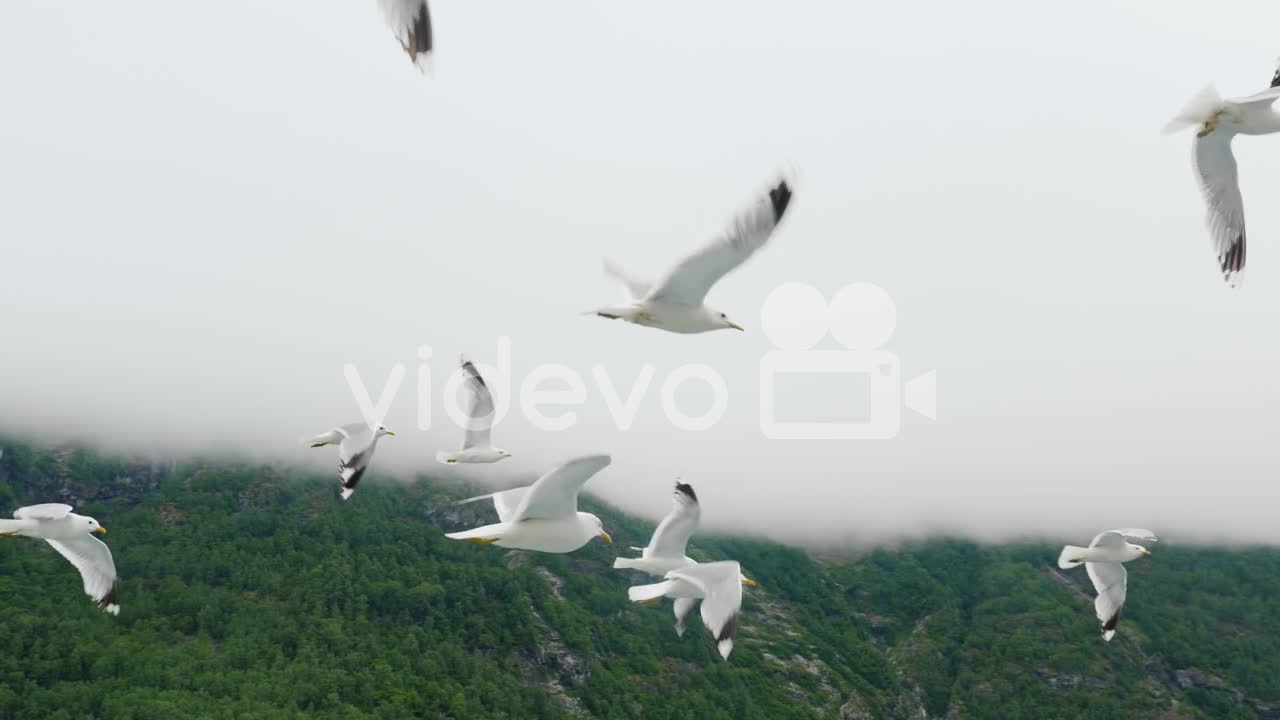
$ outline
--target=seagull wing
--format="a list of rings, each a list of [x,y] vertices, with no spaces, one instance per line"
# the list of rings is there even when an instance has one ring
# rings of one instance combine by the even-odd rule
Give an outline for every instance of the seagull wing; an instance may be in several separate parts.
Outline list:
[[[56,520],[64,518],[73,510],[72,506],[59,503],[47,503],[19,508],[14,513],[14,519],[45,520]]]
[[[574,459],[546,473],[529,487],[511,521],[534,519],[560,519],[574,515],[577,511],[578,494],[581,488],[591,477],[610,464],[611,458],[607,455],[589,455]]]
[[[426,0],[378,0],[385,18],[393,33],[413,62],[420,67],[424,65],[433,49],[433,35],[429,12]]]
[[[495,413],[494,401],[490,390],[476,367],[464,357],[461,361],[461,367],[472,393],[472,401],[463,446],[464,450],[475,447],[489,447],[491,443],[491,431]]]
[[[604,270],[606,274],[622,283],[627,291],[629,300],[635,301],[643,298],[649,293],[651,286],[650,282],[636,278],[606,258],[604,262]]]
[[[1123,528],[1101,532],[1092,541],[1090,547],[1109,547],[1116,548],[1124,546],[1128,542],[1133,541],[1156,542],[1157,539],[1152,531],[1138,528]]]
[[[1246,234],[1243,201],[1239,186],[1237,164],[1231,149],[1232,134],[1216,130],[1194,140],[1194,165],[1207,209],[1206,221],[1221,271],[1226,281],[1233,287],[1242,284],[1246,255]]]
[[[520,487],[507,490],[478,496],[462,500],[457,504],[464,504],[489,499],[493,501],[500,522],[508,522],[513,519],[524,497],[531,488],[525,487]]]
[[[668,572],[666,578],[684,580],[700,588],[706,594],[701,604],[700,613],[704,624],[716,638],[717,648],[723,658],[727,658],[732,649],[737,629],[737,622],[742,600],[742,587],[740,567],[736,561],[720,561],[708,563],[697,564]]]
[[[645,553],[645,557],[683,558],[686,554],[687,542],[698,525],[700,517],[700,506],[691,485],[677,482],[673,497],[673,508],[662,520],[656,528]]]
[[[667,303],[700,306],[708,291],[722,277],[740,265],[766,244],[783,216],[791,198],[791,191],[785,180],[736,218],[725,233],[679,263],[661,280],[655,284],[646,299]]]
[[[68,540],[46,540],[50,545],[76,567],[82,576],[84,591],[101,609],[114,615],[118,615],[117,576],[113,558],[108,546],[92,536],[85,535]]]
[[[342,487],[346,490],[354,490],[362,478],[368,467],[376,447],[376,436],[367,425],[359,423],[339,428],[346,435],[339,445],[339,476]]]
[[[1102,626],[1104,637],[1109,641],[1114,633],[1127,592],[1127,573],[1122,564],[1107,562],[1086,562],[1086,570],[1097,592],[1095,603],[1095,611]]]

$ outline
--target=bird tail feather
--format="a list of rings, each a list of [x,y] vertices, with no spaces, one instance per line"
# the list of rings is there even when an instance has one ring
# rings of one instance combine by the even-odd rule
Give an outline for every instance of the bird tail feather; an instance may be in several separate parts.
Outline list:
[[[1191,98],[1181,111],[1166,124],[1163,130],[1165,134],[1171,133],[1189,127],[1199,125],[1209,120],[1213,114],[1222,104],[1222,99],[1213,86],[1208,86]]]
[[[1079,566],[1084,562],[1083,558],[1087,552],[1087,548],[1077,547],[1079,546],[1066,545],[1063,549],[1059,557],[1058,562],[1059,567],[1063,569],[1070,569]]]
[[[638,567],[638,561],[643,558],[630,558],[618,557],[614,559],[613,568],[618,569],[634,569]]]
[[[0,535],[8,535],[31,527],[35,523],[29,520],[9,519],[0,519]]]
[[[629,587],[628,592],[629,599],[634,602],[643,602],[656,599],[663,597],[671,586],[671,581],[664,581],[659,583]]]

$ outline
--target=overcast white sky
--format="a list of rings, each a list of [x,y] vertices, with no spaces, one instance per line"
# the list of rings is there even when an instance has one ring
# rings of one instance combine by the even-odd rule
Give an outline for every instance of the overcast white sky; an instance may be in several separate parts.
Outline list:
[[[132,449],[229,450],[332,469],[331,452],[300,449],[297,439],[359,417],[341,370],[351,362],[377,387],[398,362],[411,376],[386,421],[401,434],[380,444],[375,472],[435,471],[433,452],[460,439],[454,427],[415,431],[417,347],[432,346],[437,397],[459,351],[494,364],[498,336],[511,337],[515,382],[541,363],[564,363],[585,375],[589,396],[573,429],[542,433],[514,413],[494,433],[514,459],[464,472],[476,480],[510,484],[580,452],[612,452],[615,463],[587,487],[626,508],[656,517],[677,473],[699,490],[707,526],[764,532],[782,540],[882,540],[941,530],[997,539],[1031,533],[1081,542],[1107,526],[1149,526],[1168,537],[1279,542],[1276,423],[1280,398],[1280,204],[1280,138],[1237,141],[1251,240],[1246,288],[1230,292],[1217,274],[1189,161],[1190,135],[1162,136],[1159,129],[1196,91],[1212,81],[1228,97],[1265,88],[1279,50],[1280,5],[1261,2],[1118,2],[1065,5],[999,0],[878,3],[756,2],[434,1],[437,54],[433,77],[419,75],[387,32],[374,0],[234,0],[185,8],[163,3],[9,0],[0,5],[0,429],[58,440],[79,438]],[[897,301],[898,331],[889,345],[908,376],[938,369],[939,420],[904,415],[901,436],[889,442],[764,441],[758,423],[758,362],[772,348],[760,327],[760,304],[775,286],[796,280],[830,294],[850,282],[878,283]],[[749,330],[683,337],[579,315],[618,298],[599,266],[606,254],[641,273],[655,273],[718,230],[782,171],[794,178],[795,201],[774,242],[707,298]],[[690,361],[715,367],[731,390],[724,421],[702,433],[681,432],[664,421],[658,391],[666,374]],[[614,426],[589,370],[599,362],[625,391],[646,362],[658,372],[629,432]],[[842,413],[840,393],[801,384],[810,396],[789,402],[816,416]],[[678,397],[691,413],[708,400],[692,383]]]

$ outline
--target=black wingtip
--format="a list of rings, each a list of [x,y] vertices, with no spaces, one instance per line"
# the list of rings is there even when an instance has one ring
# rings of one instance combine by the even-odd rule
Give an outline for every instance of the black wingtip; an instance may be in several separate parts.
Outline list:
[[[723,627],[720,632],[715,638],[718,643],[727,640],[731,640],[736,637],[738,618],[738,613],[734,613],[728,620]]]
[[[111,606],[119,604],[117,585],[113,583],[107,594],[97,601],[97,607],[102,610],[106,610]]]
[[[1225,280],[1234,286],[1239,284],[1239,278],[1244,269],[1246,260],[1246,233],[1242,230],[1240,234],[1224,254],[1219,256],[1220,268]]]
[[[1274,88],[1280,86],[1280,66],[1278,66],[1274,74],[1269,87]]]
[[[684,483],[676,482],[675,487],[676,491],[685,495],[690,498],[694,502],[698,502],[698,499],[694,490],[691,485]]]
[[[774,188],[769,191],[770,198],[774,212],[775,224],[781,220],[789,204],[792,194],[792,192],[787,182],[783,180]]]
[[[1103,633],[1115,630],[1121,614],[1118,610],[1114,615],[1103,624],[1102,629]]]
[[[428,55],[433,49],[433,38],[429,10],[425,0],[418,9],[409,28],[408,41],[404,46],[412,61],[416,62],[419,55]]]
[[[340,473],[340,484],[343,489],[350,490],[354,490],[361,480],[367,468],[362,468],[355,471],[349,478],[343,479]]]

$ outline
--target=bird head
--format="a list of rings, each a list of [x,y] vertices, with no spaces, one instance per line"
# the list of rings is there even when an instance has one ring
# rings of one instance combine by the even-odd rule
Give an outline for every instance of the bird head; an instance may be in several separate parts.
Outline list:
[[[714,327],[718,329],[735,329],[740,331],[744,331],[743,327],[730,320],[725,313],[718,311],[710,310],[711,321]]]
[[[86,517],[83,520],[87,527],[89,532],[101,534],[106,534],[106,529],[102,526],[94,518]]]
[[[391,431],[384,426],[380,425],[376,432],[376,437],[389,436],[394,436],[397,434],[395,432]]]
[[[612,538],[603,528],[603,523],[598,517],[591,515],[595,530],[595,537],[599,537],[608,543],[612,544]]]

